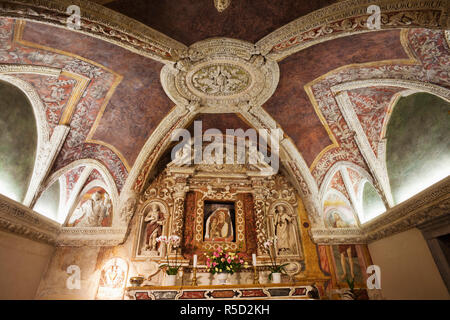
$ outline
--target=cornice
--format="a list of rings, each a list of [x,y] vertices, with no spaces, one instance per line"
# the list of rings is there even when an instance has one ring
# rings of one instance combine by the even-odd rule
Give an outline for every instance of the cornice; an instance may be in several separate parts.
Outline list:
[[[34,212],[34,211],[23,205],[0,194],[0,229],[9,232],[17,234],[32,240],[54,245],[56,244],[56,239],[59,233],[60,228],[59,224]]]
[[[450,212],[450,176],[417,194],[413,197],[395,206],[376,218],[362,225],[360,230],[356,228],[350,229],[346,228],[336,229],[322,229],[324,228],[311,229],[311,237],[316,244],[334,244],[357,243],[369,243],[407,230],[425,224],[430,221],[434,221],[446,215]]]

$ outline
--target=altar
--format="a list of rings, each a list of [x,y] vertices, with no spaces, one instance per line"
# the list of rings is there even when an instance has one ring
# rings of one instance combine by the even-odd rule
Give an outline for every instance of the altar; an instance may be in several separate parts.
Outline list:
[[[234,285],[193,286],[153,286],[131,287],[126,288],[125,299],[134,300],[196,300],[203,299],[212,300],[216,299],[225,300],[252,300],[281,299],[321,299],[318,287],[299,283],[285,284],[256,284]]]

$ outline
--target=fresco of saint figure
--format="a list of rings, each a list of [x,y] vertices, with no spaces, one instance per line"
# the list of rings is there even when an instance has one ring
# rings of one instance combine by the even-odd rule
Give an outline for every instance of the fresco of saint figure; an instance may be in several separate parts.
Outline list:
[[[205,241],[213,241],[232,242],[234,237],[233,228],[231,217],[229,209],[224,207],[217,208],[207,219],[206,226]]]
[[[111,221],[112,203],[108,193],[104,192],[104,190],[100,188],[95,188],[86,193],[75,210],[67,226],[80,227],[105,227],[111,225]]]

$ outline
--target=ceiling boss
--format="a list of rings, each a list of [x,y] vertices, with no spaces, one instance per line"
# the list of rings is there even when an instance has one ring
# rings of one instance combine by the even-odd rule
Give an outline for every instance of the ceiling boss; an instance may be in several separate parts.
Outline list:
[[[178,59],[174,65],[166,65],[161,71],[161,82],[166,93],[177,105],[187,105],[193,101],[197,102],[204,112],[238,112],[250,106],[260,106],[271,97],[277,86],[279,79],[279,68],[276,62],[264,56],[249,42],[227,38],[214,38],[195,43],[185,51],[175,51],[171,53]]]
[[[231,3],[231,0],[214,0],[214,4],[218,12],[222,12],[228,8]]]

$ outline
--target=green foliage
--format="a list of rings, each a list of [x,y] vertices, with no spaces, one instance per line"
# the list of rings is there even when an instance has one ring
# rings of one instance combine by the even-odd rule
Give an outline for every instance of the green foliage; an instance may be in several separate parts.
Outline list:
[[[284,267],[288,265],[288,263],[286,263],[279,266],[275,265],[271,267],[271,272],[268,277],[270,281],[271,279],[272,281],[272,274],[275,273],[279,273],[286,274]]]

